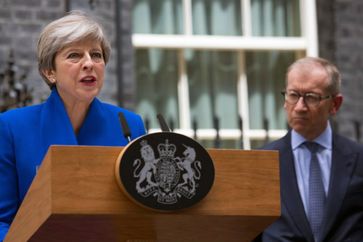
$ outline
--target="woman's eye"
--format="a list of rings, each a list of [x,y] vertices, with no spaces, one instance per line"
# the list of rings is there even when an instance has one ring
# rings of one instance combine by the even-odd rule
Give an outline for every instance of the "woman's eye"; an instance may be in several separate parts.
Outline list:
[[[100,59],[104,56],[101,55],[103,54],[99,52],[96,52],[91,54],[92,58],[96,58]]]
[[[68,56],[68,58],[72,59],[77,58],[79,58],[80,55],[77,53],[70,53]]]

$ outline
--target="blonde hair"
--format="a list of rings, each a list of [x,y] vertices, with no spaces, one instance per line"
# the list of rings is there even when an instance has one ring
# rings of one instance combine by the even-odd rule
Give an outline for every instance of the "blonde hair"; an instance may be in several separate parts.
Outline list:
[[[99,42],[101,46],[105,63],[107,63],[109,59],[111,50],[110,45],[104,34],[103,30],[100,24],[82,11],[70,11],[67,15],[56,20],[48,24],[42,31],[40,35],[37,48],[38,68],[40,75],[51,88],[53,85],[44,74],[43,71],[48,70],[55,70],[54,60],[57,54],[60,50],[73,43],[86,39],[94,40]]]

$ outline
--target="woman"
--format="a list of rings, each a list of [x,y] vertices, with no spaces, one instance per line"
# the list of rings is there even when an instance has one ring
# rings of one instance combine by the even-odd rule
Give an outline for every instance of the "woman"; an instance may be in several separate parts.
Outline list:
[[[36,169],[41,163],[50,145],[89,145],[124,146],[128,142],[123,134],[117,115],[122,112],[130,128],[132,140],[146,133],[140,116],[124,109],[109,104],[103,103],[96,98],[102,88],[104,80],[104,69],[110,55],[110,47],[99,24],[78,10],[47,25],[42,32],[38,44],[38,56],[39,72],[51,89],[51,93],[47,101],[41,104],[9,111],[0,115],[0,241],[3,240],[16,213],[36,173]]]

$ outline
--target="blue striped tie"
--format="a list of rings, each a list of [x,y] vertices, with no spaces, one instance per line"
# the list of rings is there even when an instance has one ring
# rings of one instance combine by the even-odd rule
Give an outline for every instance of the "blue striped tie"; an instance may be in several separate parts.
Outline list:
[[[309,188],[308,211],[308,217],[312,231],[314,235],[315,241],[318,241],[321,230],[321,226],[323,218],[324,208],[326,198],[325,194],[324,187],[322,180],[322,175],[320,167],[317,156],[317,152],[320,145],[314,142],[305,142],[305,146],[308,148],[311,153],[310,173],[309,180]]]

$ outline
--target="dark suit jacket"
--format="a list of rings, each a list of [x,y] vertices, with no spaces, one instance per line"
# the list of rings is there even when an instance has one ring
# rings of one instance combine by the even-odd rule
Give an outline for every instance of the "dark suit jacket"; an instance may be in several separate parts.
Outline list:
[[[321,242],[359,242],[363,241],[363,146],[344,137],[334,134],[333,142],[331,175],[324,220],[323,221]],[[267,145],[262,149],[271,150],[278,150],[280,155],[280,172],[281,194],[281,217],[265,230],[262,236],[262,241],[271,242],[281,242],[285,241],[294,242],[314,242],[313,237],[300,195],[298,188],[291,145],[291,134],[290,132],[284,137]]]

